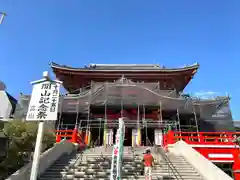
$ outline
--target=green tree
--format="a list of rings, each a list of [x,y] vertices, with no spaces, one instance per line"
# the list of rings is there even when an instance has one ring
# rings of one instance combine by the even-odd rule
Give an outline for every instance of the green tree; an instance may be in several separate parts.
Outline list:
[[[1,177],[6,176],[11,174],[17,170],[25,164],[26,155],[32,154],[34,150],[37,133],[38,127],[38,123],[34,122],[28,122],[20,120],[15,120],[5,123],[4,127],[4,131],[5,135],[9,138],[9,146],[7,152],[7,156],[4,161],[0,164],[0,173],[4,172],[8,172]],[[45,130],[43,138],[43,147],[48,148],[52,146],[55,142],[55,137],[54,133],[49,130]]]

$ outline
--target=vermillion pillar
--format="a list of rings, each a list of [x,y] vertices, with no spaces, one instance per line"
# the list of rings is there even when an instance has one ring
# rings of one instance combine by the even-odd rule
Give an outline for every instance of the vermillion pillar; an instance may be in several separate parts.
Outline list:
[[[56,135],[56,143],[62,142],[61,141],[61,132],[57,132]]]
[[[91,135],[91,131],[90,130],[86,130],[85,137],[85,143],[86,145],[90,145]]]
[[[234,175],[235,180],[240,180],[240,160],[239,153],[240,153],[239,149],[235,149],[237,150],[234,152],[234,159],[233,168],[232,166]]]
[[[78,132],[76,128],[73,130],[72,136],[72,140],[71,138],[72,143],[76,144],[77,142],[77,140]]]

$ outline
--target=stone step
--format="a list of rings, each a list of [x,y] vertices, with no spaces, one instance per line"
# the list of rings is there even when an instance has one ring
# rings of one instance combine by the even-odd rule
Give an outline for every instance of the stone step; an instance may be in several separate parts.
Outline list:
[[[198,174],[198,172],[197,171],[187,170],[184,169],[182,170],[177,169],[177,172],[180,173],[186,173],[190,174],[188,173],[194,174]],[[153,170],[154,173],[154,171],[161,172],[169,172],[167,171],[172,172],[171,169],[156,169],[158,170]]]
[[[122,178],[122,180],[145,180],[145,177],[128,177],[126,178]],[[92,176],[91,178],[90,176],[89,178],[71,178],[67,179],[69,178],[65,179],[66,180],[93,180]],[[94,178],[94,179],[95,180],[108,180],[111,178],[107,177],[105,178]],[[153,177],[152,180],[162,180],[162,178],[160,177]],[[164,178],[164,180],[173,180],[175,179],[171,177],[169,178]],[[39,179],[42,180],[60,180],[56,178],[57,179],[52,179],[53,178],[49,179]]]
[[[79,177],[71,176],[68,176],[64,177],[64,179],[68,179],[70,180],[75,179],[73,180],[80,179],[90,179],[92,180],[95,179],[93,180],[98,179],[107,179],[109,180],[110,178],[110,176],[101,177],[95,176],[85,176]],[[124,176],[123,174],[122,179],[134,180],[135,179],[145,179],[145,177],[141,175],[142,176]],[[155,179],[161,179],[161,176],[152,176],[154,180]]]
[[[173,176],[166,176],[162,177],[152,177],[152,180],[176,180],[180,178],[176,178]],[[93,180],[93,177],[78,178],[72,177],[66,177],[63,179],[68,180]],[[140,176],[136,177],[123,177],[122,180],[145,180],[145,177],[143,176]],[[57,177],[58,178],[54,177],[48,177],[46,178],[39,178],[39,180],[61,180]],[[184,177],[184,180],[204,180],[204,179],[196,177],[197,178],[191,178],[193,177],[187,178],[189,177]],[[107,178],[94,178],[94,180],[109,180],[109,177],[105,177]]]
[[[98,147],[93,149],[88,150],[82,153],[78,153],[74,155],[62,157],[53,164],[44,174],[39,180],[51,180],[62,179],[62,178],[70,180],[103,180],[107,179],[109,180],[111,164],[112,152],[111,148],[107,153],[103,147]],[[152,171],[153,180],[162,179],[161,177],[164,177],[164,180],[171,180],[175,179],[174,175],[181,175],[184,180],[202,180],[201,176],[198,173],[183,157],[170,155],[168,157],[172,163],[175,169],[178,173],[172,171],[169,167],[168,163],[161,157],[159,157],[155,154],[153,154],[156,160],[160,160],[155,162],[155,167]],[[143,152],[144,152],[146,148],[140,148],[133,154],[130,147],[124,147],[124,151],[123,168],[123,176],[122,180],[129,180],[146,179],[140,174],[143,170],[142,163]]]

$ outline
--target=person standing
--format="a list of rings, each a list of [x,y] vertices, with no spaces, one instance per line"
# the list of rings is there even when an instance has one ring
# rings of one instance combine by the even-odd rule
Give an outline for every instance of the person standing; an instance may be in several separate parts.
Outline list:
[[[154,159],[149,148],[148,150],[147,148],[146,152],[143,157],[144,167],[145,180],[152,180],[152,168],[154,165]]]

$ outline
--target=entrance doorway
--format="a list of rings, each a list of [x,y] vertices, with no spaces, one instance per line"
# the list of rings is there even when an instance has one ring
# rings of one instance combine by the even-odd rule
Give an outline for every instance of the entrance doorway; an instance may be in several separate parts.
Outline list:
[[[145,128],[147,127],[143,128],[141,131],[142,137],[142,145],[145,146],[153,146],[154,142],[154,128]]]
[[[101,146],[103,144],[104,132],[103,128],[91,128],[91,140],[90,144],[94,146]]]
[[[91,140],[90,144],[93,146],[99,146],[103,145],[104,137],[104,127],[103,129],[104,124],[102,123],[102,119],[95,119],[91,121]]]
[[[113,141],[114,145],[116,141],[116,136],[117,130],[115,127],[113,130]]]
[[[132,128],[125,128],[125,133],[124,146],[132,146]]]

